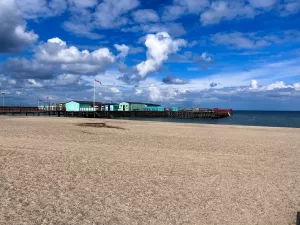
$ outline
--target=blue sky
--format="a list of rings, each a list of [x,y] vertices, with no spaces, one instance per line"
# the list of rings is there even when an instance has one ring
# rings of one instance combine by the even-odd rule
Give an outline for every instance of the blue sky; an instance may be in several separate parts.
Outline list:
[[[153,102],[169,106],[175,105],[186,107],[198,106],[203,107],[217,107],[238,109],[285,110],[300,110],[300,0],[171,0],[165,1],[117,0],[3,0],[0,3],[0,78],[1,92],[5,92],[5,104],[10,105],[36,105],[38,99],[45,100],[48,96],[52,101],[85,100],[93,100],[93,82],[95,78],[101,81],[103,85],[97,85],[97,100],[105,102],[111,101],[118,102],[123,100]]]

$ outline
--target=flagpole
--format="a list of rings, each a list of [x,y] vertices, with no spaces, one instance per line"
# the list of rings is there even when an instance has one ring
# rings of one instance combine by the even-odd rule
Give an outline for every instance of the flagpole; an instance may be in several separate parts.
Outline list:
[[[94,78],[94,101],[93,99],[94,103],[94,110],[95,108],[95,94],[96,96],[95,91],[96,93],[95,88],[95,84],[96,82]]]

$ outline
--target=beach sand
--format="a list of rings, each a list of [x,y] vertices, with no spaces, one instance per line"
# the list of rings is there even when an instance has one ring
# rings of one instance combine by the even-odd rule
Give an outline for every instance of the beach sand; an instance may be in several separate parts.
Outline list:
[[[223,224],[250,225],[254,224],[275,225],[296,224],[296,212],[300,210],[300,129],[232,126],[195,124],[73,118],[19,117],[8,117],[0,116],[0,224],[131,224]],[[107,127],[94,127],[78,126],[79,123],[105,123]]]

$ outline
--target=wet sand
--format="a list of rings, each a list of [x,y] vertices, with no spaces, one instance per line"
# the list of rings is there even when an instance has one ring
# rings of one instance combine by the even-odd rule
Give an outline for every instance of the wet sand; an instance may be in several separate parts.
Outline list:
[[[158,224],[250,224],[275,225],[296,224],[296,212],[300,210],[300,129],[209,125],[154,122],[68,118],[26,117],[8,117],[0,116],[0,224]],[[89,127],[80,123],[104,123]]]

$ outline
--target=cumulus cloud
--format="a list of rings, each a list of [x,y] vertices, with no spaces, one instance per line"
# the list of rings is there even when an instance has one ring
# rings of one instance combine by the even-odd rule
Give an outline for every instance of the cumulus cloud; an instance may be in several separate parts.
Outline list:
[[[292,14],[298,13],[300,10],[300,1],[296,0],[285,0],[281,5],[281,11],[280,15],[283,16],[288,16]]]
[[[81,76],[72,74],[62,74],[58,76],[57,76],[53,83],[54,85],[65,86],[72,85],[77,83],[77,85],[80,81]]]
[[[93,28],[94,29],[91,23],[80,20],[72,19],[74,20],[64,22],[63,26],[65,30],[73,33],[77,35],[77,36],[81,36],[92,39],[100,39],[104,37],[103,35],[93,32]]]
[[[261,48],[275,44],[280,44],[288,42],[299,42],[300,40],[299,36],[300,32],[296,30],[286,30],[275,33],[271,33],[267,34],[263,32],[249,33],[234,32],[228,33],[217,33],[210,37],[210,41],[214,42],[214,43],[240,49],[256,49]]]
[[[100,74],[95,78],[102,81],[104,85],[96,91],[99,99],[107,99],[116,102],[127,100],[147,102],[152,101],[157,103],[161,103],[167,107],[172,104],[178,106],[185,106],[190,107],[196,104],[202,104],[202,107],[211,107],[224,103],[224,107],[230,107],[228,101],[229,97],[236,101],[241,101],[234,106],[241,106],[241,102],[247,102],[247,104],[256,104],[257,100],[277,101],[279,99],[286,99],[293,101],[300,97],[300,82],[297,83],[287,84],[279,79],[278,81],[269,83],[265,81],[256,80],[256,83],[250,80],[246,80],[245,86],[242,80],[246,79],[243,74],[239,73],[230,78],[230,74],[222,74],[218,77],[213,76],[206,78],[199,78],[192,80],[188,83],[180,85],[168,85],[162,84],[160,79],[153,77],[149,77],[149,79],[141,81],[138,86],[125,85],[119,81],[114,82],[117,76],[116,71],[111,71],[104,75]],[[26,96],[26,98],[35,102],[37,98],[30,95],[30,93],[34,93],[42,99],[45,96],[52,96],[52,100],[63,101],[66,99],[79,99],[88,100],[92,99],[93,93],[92,87],[94,78],[85,75],[81,76],[72,74],[62,74],[51,80],[45,80],[29,79],[23,82],[20,80],[16,80],[17,84],[9,84],[10,79],[4,80],[0,77],[0,82],[8,89],[18,92],[22,92],[22,96]],[[235,82],[238,75],[242,76],[239,82]],[[20,99],[15,92],[14,99]],[[212,81],[214,80],[222,81],[222,84]],[[262,82],[262,86],[257,84]],[[216,86],[211,89],[210,86]]]
[[[143,9],[133,12],[132,15],[133,17],[135,22],[140,23],[157,22],[159,21],[159,17],[155,11],[151,9]]]
[[[264,1],[260,0],[249,0],[249,2],[253,7],[258,8],[266,8],[271,7],[278,1],[276,0],[262,0]]]
[[[287,16],[296,13],[300,11],[300,2],[297,0],[284,0],[280,1],[276,0],[233,0],[229,1],[225,0],[212,1],[206,0],[173,0],[172,4],[164,7],[162,17],[162,21],[174,21],[183,16],[191,14],[200,14],[200,21],[203,26],[217,24],[225,20],[242,19],[246,18],[251,19],[258,15],[262,14],[275,9],[282,16]]]
[[[38,39],[38,35],[31,31],[26,31],[27,28],[26,23],[22,18],[20,12],[17,8],[15,4],[14,0],[2,0],[0,3],[0,22],[1,20],[0,27],[0,53],[13,53],[18,52],[22,50],[26,47],[31,45]]]
[[[159,71],[166,60],[168,60],[169,56],[179,51],[181,47],[186,46],[186,41],[182,39],[172,39],[168,33],[164,32],[158,32],[160,33],[146,35],[145,40],[145,45],[147,48],[147,60],[140,63],[133,67],[133,70],[122,75],[119,79],[126,83],[136,83],[140,81],[145,79],[149,74]]]
[[[113,87],[109,89],[114,93],[119,93],[121,91],[118,89],[119,88]]]
[[[258,88],[258,84],[257,80],[252,80],[251,83],[250,88],[253,89],[257,89]]]
[[[181,16],[187,14],[196,14],[200,12],[207,6],[208,6],[209,2],[208,0],[200,0],[202,1],[194,0],[183,0],[185,1],[179,0],[174,0],[172,5],[168,6],[167,5],[164,9],[163,16],[163,20],[173,21],[177,19]]]
[[[264,47],[280,41],[276,36],[258,36],[253,33],[247,33],[234,32],[230,33],[218,33],[214,35],[211,37],[211,41],[212,41],[218,44],[225,45],[241,49],[252,49]]]
[[[145,24],[135,25],[131,27],[122,28],[121,31],[126,32],[138,32],[149,33],[166,32],[174,37],[178,37],[184,35],[186,32],[185,28],[179,23],[167,22],[165,23],[149,23]]]
[[[115,58],[108,48],[100,48],[94,51],[90,52],[87,50],[80,51],[79,49],[74,46],[68,47],[65,42],[58,38],[53,38],[42,44],[36,49],[35,56],[38,61],[45,63],[59,64],[62,65],[62,69],[71,72],[72,70],[76,71],[77,70],[81,72],[87,71],[87,73],[96,71],[100,72],[104,71],[107,66],[115,61]]]
[[[299,90],[299,88],[300,82],[288,85],[289,84],[286,84],[282,81],[279,81],[275,82],[271,84],[264,86],[263,86],[259,89],[263,90],[267,90],[267,91],[279,89],[292,89]]]
[[[147,47],[147,60],[142,62],[136,66],[138,73],[141,78],[145,78],[149,73],[155,72],[159,70],[163,63],[165,61],[168,59],[169,55],[176,53],[180,48],[181,47],[186,46],[186,41],[182,39],[177,39],[173,40],[169,34],[165,32],[161,32],[154,35],[155,34],[150,34],[146,36],[145,46]]]
[[[153,101],[162,101],[163,99],[162,93],[161,93],[160,89],[156,86],[154,85],[156,84],[152,84],[149,88],[149,98]]]
[[[207,52],[203,52],[205,53],[202,53],[201,58],[203,60],[206,62],[211,62],[212,60],[212,58],[207,55]]]
[[[115,62],[118,57],[125,57],[128,53],[129,49],[124,45],[117,45],[117,48],[122,52],[117,56],[113,55],[108,48],[100,48],[93,51],[81,50],[74,46],[68,46],[66,42],[58,38],[52,38],[36,47],[32,59],[20,58],[9,58],[6,62],[0,69],[0,73],[9,74],[12,78],[23,79],[42,79],[44,80],[54,78],[61,74],[86,75],[95,75],[105,71],[111,64]]]
[[[209,57],[207,52],[203,52],[199,57],[199,55],[195,55],[194,58],[194,63],[198,64],[203,69],[207,69],[207,68],[210,64],[214,64],[216,63],[210,56]],[[190,67],[189,70],[191,69]]]
[[[130,49],[127,45],[123,44],[122,45],[116,44],[113,46],[120,52],[117,56],[117,58],[121,58],[121,59],[125,58],[128,54]]]
[[[135,94],[137,95],[141,95],[143,92],[144,91],[138,88],[135,88]]]
[[[43,87],[43,84],[39,82],[34,79],[28,79],[27,81],[26,79],[25,87],[30,88],[39,88]]]
[[[68,0],[70,5],[71,5],[69,9],[71,16],[69,20],[64,22],[63,26],[66,30],[75,34],[79,36],[83,36],[92,39],[96,39],[103,38],[103,35],[99,34],[96,30],[103,29],[112,29],[124,26],[132,22],[127,15],[129,13],[140,5],[139,0],[104,0],[100,2],[97,0],[82,1],[80,0]],[[72,4],[69,2],[72,1]]]
[[[13,78],[20,79],[36,78],[43,79],[50,79],[54,77],[56,73],[56,68],[55,68],[51,65],[44,64],[39,62],[35,60],[30,61],[30,60],[23,58],[9,58],[2,69],[1,68],[0,72],[11,74],[9,75]]]
[[[162,82],[166,84],[176,84],[178,85],[187,83],[187,81],[177,77],[171,76],[173,75],[169,75],[161,80],[163,81]]]
[[[209,0],[200,0],[202,1],[196,0],[174,0],[174,3],[183,7],[187,10],[188,13],[196,13],[196,14],[200,12],[206,7],[209,5]]]
[[[227,1],[220,1],[214,2],[216,1],[212,2],[208,10],[207,10],[202,13],[201,12],[200,20],[202,24],[202,25],[207,26],[205,25],[217,24],[221,21],[224,20],[231,20],[235,18],[252,18],[256,15],[255,14],[254,8],[241,2],[235,1],[225,2]]]
[[[99,4],[94,14],[95,20],[95,22],[94,20],[96,26],[102,28],[111,28],[118,27],[120,26],[128,23],[128,19],[124,16],[123,15],[139,6],[139,4],[140,4],[138,0],[105,0]]]
[[[98,4],[98,0],[84,0],[86,1],[78,0],[68,0],[69,3],[72,7],[72,5],[76,7],[77,8],[90,8],[96,6]]]
[[[17,6],[21,11],[23,16],[28,19],[35,19],[41,17],[49,17],[59,15],[65,11],[67,7],[67,3],[66,0],[13,0],[15,1]],[[69,0],[70,2],[74,0]]]

